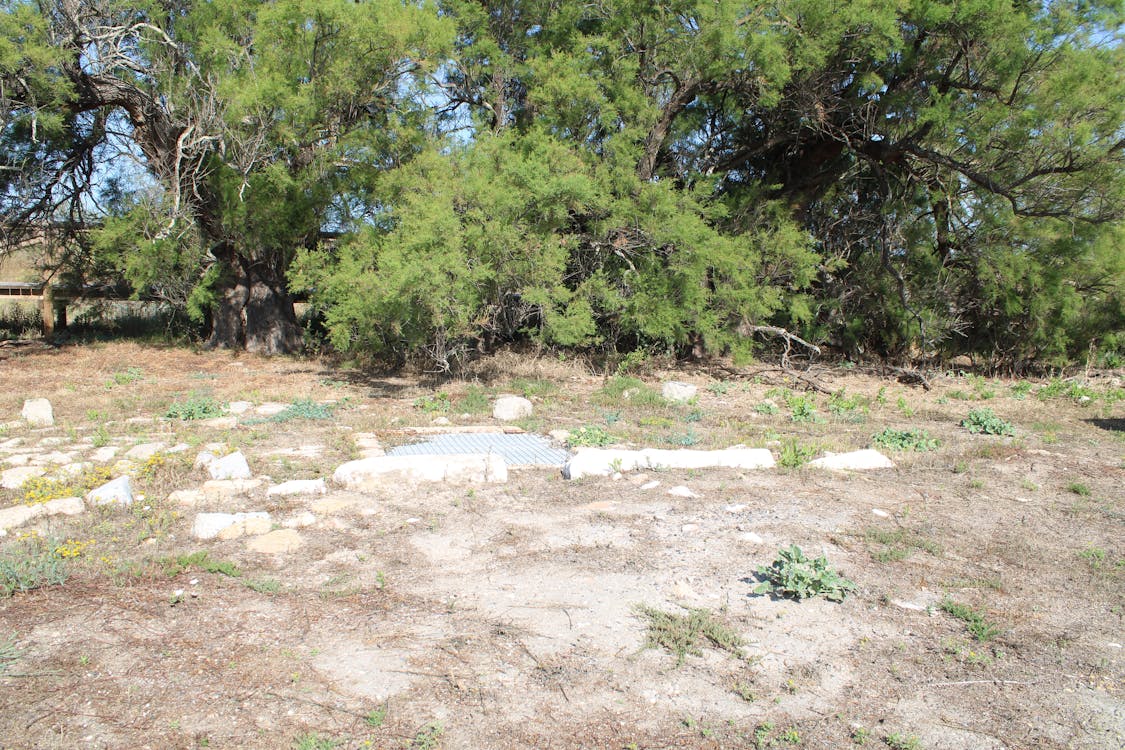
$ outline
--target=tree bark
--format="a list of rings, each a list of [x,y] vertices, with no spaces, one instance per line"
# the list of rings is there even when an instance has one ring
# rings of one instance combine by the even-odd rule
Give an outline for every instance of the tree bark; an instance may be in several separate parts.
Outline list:
[[[246,351],[269,355],[297,353],[303,347],[303,332],[297,321],[292,299],[289,295],[283,278],[251,268],[249,292],[245,308],[244,342]]]

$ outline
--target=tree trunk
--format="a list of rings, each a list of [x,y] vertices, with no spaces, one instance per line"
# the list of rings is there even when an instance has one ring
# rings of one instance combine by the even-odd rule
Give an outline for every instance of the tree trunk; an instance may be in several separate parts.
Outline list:
[[[212,318],[212,327],[207,346],[214,348],[243,349],[250,352],[268,355],[297,353],[302,348],[303,333],[297,321],[292,300],[287,291],[283,280],[262,265],[248,263],[237,257],[230,263],[233,267],[225,274]]]
[[[249,293],[245,309],[245,347],[247,351],[268,355],[297,353],[301,350],[303,342],[303,332],[296,318],[293,302],[287,291],[284,279],[273,278],[272,274],[258,273],[251,269]]]

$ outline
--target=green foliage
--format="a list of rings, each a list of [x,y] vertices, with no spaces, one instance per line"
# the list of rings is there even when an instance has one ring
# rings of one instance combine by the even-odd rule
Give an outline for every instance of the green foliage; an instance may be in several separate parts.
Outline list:
[[[224,575],[230,577],[241,577],[242,573],[235,564],[229,561],[213,560],[206,551],[198,551],[193,553],[171,557],[163,558],[158,562],[166,575],[170,578],[174,577],[191,568],[195,568],[204,572]]]
[[[941,602],[941,610],[964,622],[970,634],[978,641],[983,642],[993,639],[1002,632],[995,624],[989,622],[985,617],[970,606],[958,603],[947,597]]]
[[[309,733],[305,733],[297,737],[294,744],[294,750],[332,750],[340,746],[341,741],[330,737],[324,737],[314,731]]]
[[[794,437],[783,442],[780,449],[779,454],[778,464],[784,468],[791,469],[797,468],[811,460],[815,457],[817,450],[815,446],[807,446],[801,445]]]
[[[615,440],[603,427],[586,425],[571,430],[567,438],[567,445],[572,448],[583,447],[600,447],[612,444]]]
[[[767,415],[774,415],[778,413],[779,409],[777,405],[771,401],[764,401],[759,403],[755,406],[755,410],[758,414]]]
[[[840,575],[829,566],[825,556],[809,560],[798,546],[792,545],[779,551],[778,556],[770,566],[761,566],[756,573],[766,579],[754,589],[754,593],[769,594],[801,600],[821,596],[831,601],[841,602],[849,594],[857,589],[854,583]]]
[[[636,406],[665,406],[666,402],[658,391],[637,378],[617,375],[607,380],[605,384],[594,396],[597,400],[608,405],[618,405],[625,403]]]
[[[18,648],[14,635],[10,635],[0,639],[0,678],[6,674],[10,667],[22,655],[22,650]]]
[[[167,418],[186,421],[207,419],[220,416],[224,413],[222,405],[210,396],[191,396],[182,401],[176,400],[171,404],[165,414]]]
[[[16,593],[30,591],[41,587],[64,584],[68,577],[68,566],[66,560],[55,553],[55,545],[47,543],[34,536],[19,541],[0,554],[0,598],[10,597]]]
[[[445,732],[444,725],[440,722],[430,722],[420,729],[411,740],[407,747],[413,750],[436,750],[440,747],[442,738]]]
[[[428,414],[445,414],[449,412],[452,406],[450,396],[444,392],[438,392],[434,394],[420,397],[414,400],[413,407]]]
[[[703,646],[710,646],[729,653],[739,658],[743,658],[744,641],[737,633],[720,621],[707,609],[690,609],[684,614],[669,612],[646,606],[638,606],[635,611],[647,621],[645,648],[664,648],[676,656],[678,666],[682,666],[688,655],[701,656]]]
[[[819,423],[825,421],[817,413],[815,407],[816,402],[814,397],[807,395],[801,395],[793,393],[787,393],[785,397],[786,402],[791,410],[791,421],[801,423]]]
[[[262,421],[281,423],[296,420],[324,420],[332,418],[339,404],[322,404],[306,398],[295,400],[283,410]]]
[[[1067,490],[1072,493],[1083,497],[1087,497],[1091,495],[1091,491],[1087,485],[1077,481],[1068,483]]]
[[[850,421],[863,421],[868,410],[867,399],[857,394],[848,395],[844,388],[830,396],[828,403],[828,410],[838,417]]]
[[[963,420],[960,424],[974,434],[981,434],[1011,436],[1016,433],[1013,425],[997,416],[991,409],[983,408],[970,411],[967,418]]]
[[[464,413],[475,414],[487,414],[490,410],[490,404],[488,394],[482,387],[473,385],[469,387],[461,398],[457,401],[457,410]]]
[[[926,431],[918,429],[900,430],[892,428],[887,428],[872,436],[873,444],[887,449],[901,451],[928,451],[935,450],[942,444],[939,439],[931,438]]]
[[[922,746],[919,740],[914,735],[905,735],[898,733],[892,733],[884,737],[884,743],[892,750],[921,750]]]

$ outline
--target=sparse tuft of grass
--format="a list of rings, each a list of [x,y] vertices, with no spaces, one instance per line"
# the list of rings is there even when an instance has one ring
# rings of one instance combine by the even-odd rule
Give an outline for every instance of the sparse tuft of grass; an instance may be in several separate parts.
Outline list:
[[[686,614],[667,612],[646,606],[638,606],[636,610],[648,623],[644,648],[664,648],[676,656],[677,666],[681,666],[688,655],[701,656],[703,646],[710,646],[729,653],[741,659],[744,655],[742,650],[744,643],[738,634],[718,620],[708,609],[689,609]]]
[[[22,655],[22,650],[17,647],[14,635],[10,635],[0,640],[0,676],[5,675],[11,666]]]
[[[1068,492],[1083,497],[1087,497],[1091,495],[1091,492],[1089,488],[1086,484],[1079,482],[1073,481],[1067,484],[1067,488]]]
[[[441,739],[445,732],[443,724],[439,722],[430,722],[419,730],[412,739],[408,746],[413,750],[435,750],[440,747]]]
[[[472,414],[487,414],[490,410],[490,404],[488,392],[483,388],[477,385],[473,385],[468,387],[465,393],[457,402],[457,411]]]
[[[263,579],[248,579],[244,580],[244,584],[250,589],[258,593],[270,595],[279,593],[281,589],[281,585],[278,580],[271,578]]]
[[[439,392],[432,395],[420,397],[414,400],[413,405],[414,408],[428,414],[445,414],[449,412],[451,408],[451,400],[448,394],[444,392]]]
[[[321,737],[316,731],[298,736],[294,744],[294,750],[332,750],[340,745],[340,741],[329,737]]]
[[[912,735],[904,735],[897,733],[893,733],[884,737],[884,743],[892,750],[923,750],[919,740]]]
[[[28,535],[18,541],[14,547],[0,556],[0,598],[10,597],[16,593],[29,591],[48,586],[64,584],[68,577],[68,565],[66,560],[55,553],[56,545],[35,535]]]
[[[666,402],[658,391],[637,378],[622,375],[618,375],[607,380],[604,386],[595,394],[595,398],[603,404],[618,405],[623,402],[636,406],[665,406]]]
[[[813,459],[817,452],[817,448],[813,446],[807,446],[801,445],[795,438],[784,441],[780,449],[778,463],[781,467],[791,469],[799,467],[804,464]]]
[[[906,559],[915,550],[921,550],[938,557],[942,551],[940,545],[922,536],[903,529],[898,529],[891,531],[870,528],[865,531],[865,539],[871,543],[882,545],[882,549],[877,550],[872,553],[872,558],[879,562],[892,562]]]
[[[242,573],[235,564],[231,562],[211,559],[207,551],[198,551],[190,554],[173,557],[162,558],[159,563],[167,577],[171,578],[176,576],[190,568],[196,568],[204,572],[225,575],[231,577],[241,577]]]
[[[967,630],[977,641],[984,642],[994,638],[1002,632],[995,624],[991,623],[981,614],[968,605],[958,603],[947,597],[941,602],[941,610],[966,623]]]

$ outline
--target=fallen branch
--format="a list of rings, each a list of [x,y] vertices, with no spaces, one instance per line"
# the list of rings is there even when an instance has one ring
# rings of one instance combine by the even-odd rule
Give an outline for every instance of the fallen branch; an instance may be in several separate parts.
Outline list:
[[[755,333],[763,333],[783,338],[786,343],[786,349],[782,355],[781,362],[783,368],[788,369],[788,357],[792,349],[793,342],[799,344],[817,355],[821,355],[821,349],[817,346],[782,328],[774,326],[748,325],[741,325],[738,332],[743,336]]]

